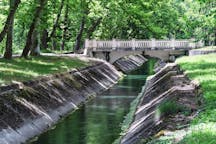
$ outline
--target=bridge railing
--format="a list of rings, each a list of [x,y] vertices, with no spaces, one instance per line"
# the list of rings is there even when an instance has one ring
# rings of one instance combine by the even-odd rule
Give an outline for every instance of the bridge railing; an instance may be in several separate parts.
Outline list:
[[[171,48],[175,49],[176,48],[191,48],[202,47],[204,43],[200,42],[195,42],[195,40],[194,39],[184,40],[177,40],[173,39],[167,40],[158,40],[154,39],[148,40],[137,40],[133,39],[128,41],[126,40],[114,40],[116,39],[110,40],[102,40],[104,41],[98,40],[90,40],[86,39],[85,44],[85,48],[99,48],[101,49],[106,48],[110,48],[114,49],[119,48],[131,48],[135,49],[136,48],[149,48],[153,49],[155,48],[160,49]]]

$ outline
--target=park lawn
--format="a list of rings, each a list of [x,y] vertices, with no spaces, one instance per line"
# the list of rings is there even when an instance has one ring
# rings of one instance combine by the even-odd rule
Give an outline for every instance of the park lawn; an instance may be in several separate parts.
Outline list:
[[[21,58],[15,58],[11,60],[0,59],[0,86],[9,84],[13,82],[14,81],[19,81],[17,82],[29,80],[35,78],[39,76],[43,76],[60,72],[65,72],[71,69],[85,67],[89,65],[89,63],[80,60],[76,58],[65,57],[47,56],[41,56],[37,57],[32,57],[28,60]]]
[[[209,55],[205,55],[191,56],[192,57],[187,56],[180,58],[176,61],[189,77],[194,80],[199,81],[200,84],[203,91],[204,103],[198,116],[193,121],[190,127],[191,131],[180,143],[181,144],[215,144],[216,142],[215,140],[216,136],[216,54],[207,54]]]

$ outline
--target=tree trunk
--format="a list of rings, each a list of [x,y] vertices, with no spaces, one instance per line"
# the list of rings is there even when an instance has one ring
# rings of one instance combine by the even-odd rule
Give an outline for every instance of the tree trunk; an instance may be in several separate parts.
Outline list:
[[[40,36],[38,31],[36,30],[35,30],[32,37],[32,45],[30,55],[32,56],[36,56],[40,55]]]
[[[10,13],[8,19],[9,20],[8,23],[5,24],[7,25],[5,29],[8,29],[6,30],[7,38],[6,43],[6,47],[4,55],[5,60],[6,59],[12,59],[12,54],[13,38],[13,30],[14,20],[15,12],[20,2],[20,0],[10,0]],[[3,36],[2,38],[2,40],[4,36],[2,35]]]
[[[68,16],[69,8],[67,3],[65,11],[64,24],[63,33],[62,37],[61,50],[64,50],[65,48],[65,42],[67,34],[68,28]]]
[[[33,20],[30,26],[29,32],[28,33],[26,42],[25,47],[23,50],[21,57],[28,58],[29,52],[32,46],[32,38],[37,25],[38,21],[40,17],[40,15],[47,1],[48,0],[41,0],[39,1],[39,5],[36,9]]]
[[[92,26],[88,29],[87,34],[87,38],[90,39],[91,39],[93,33],[100,24],[102,20],[102,17],[99,18],[95,21],[93,22]]]
[[[77,35],[74,49],[75,52],[78,52],[81,46],[81,42],[84,29],[85,25],[85,16],[83,16],[81,22],[79,31]]]
[[[52,50],[57,50],[57,46],[56,39],[54,38],[52,38]]]
[[[12,52],[13,38],[13,27],[14,19],[13,17],[10,21],[7,32],[6,48],[5,50],[4,57],[6,59],[12,59]]]
[[[47,42],[50,42],[51,38],[53,38],[55,36],[56,30],[59,24],[60,16],[61,18],[62,10],[64,5],[64,1],[66,0],[61,0],[61,2],[59,10],[54,24],[51,32],[49,38],[48,36]]]
[[[47,29],[45,29],[42,31],[42,35],[40,40],[41,42],[41,48],[43,49],[47,49],[48,47],[48,33]]]
[[[21,2],[21,0],[10,0],[10,11],[6,21],[3,29],[1,33],[0,34],[0,42],[2,42],[2,41],[6,35],[9,27],[12,21],[15,21],[11,19],[14,19],[14,16],[16,11],[18,7]]]
[[[74,49],[75,52],[78,52],[79,51],[81,47],[82,39],[83,34],[86,22],[86,18],[88,15],[90,11],[89,6],[89,4],[93,1],[89,0],[89,1],[82,0],[81,3],[81,7],[83,7],[83,14],[82,19],[80,25],[80,26],[76,39]]]

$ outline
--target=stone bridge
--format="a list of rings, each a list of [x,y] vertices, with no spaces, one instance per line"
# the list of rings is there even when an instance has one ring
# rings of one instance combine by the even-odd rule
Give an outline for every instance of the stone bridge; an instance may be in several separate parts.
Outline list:
[[[134,40],[136,39],[128,40],[114,40],[116,39],[103,41],[99,40],[90,40],[86,39],[85,42],[85,51],[84,53],[91,57],[95,57],[98,58],[103,59],[111,63],[113,63],[120,58],[125,56],[132,55],[141,54],[159,58],[166,61],[170,60],[174,60],[176,56],[184,55],[188,53],[189,50],[201,47],[203,46],[203,42],[197,42],[196,43],[194,39],[174,40],[176,39],[164,40],[158,40],[154,39],[148,40]]]

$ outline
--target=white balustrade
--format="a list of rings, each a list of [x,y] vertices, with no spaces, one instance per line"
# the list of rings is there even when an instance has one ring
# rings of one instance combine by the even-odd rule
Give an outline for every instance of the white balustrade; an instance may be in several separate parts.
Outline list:
[[[85,42],[85,48],[103,49],[110,48],[114,49],[119,48],[131,48],[134,50],[137,48],[145,49],[146,48],[156,49],[154,48],[160,49],[164,49],[171,48],[169,49],[182,48],[180,49],[188,48],[192,48],[199,47],[203,45],[201,42],[195,42],[194,39],[186,40],[177,40],[173,39],[169,40],[158,40],[154,39],[148,40],[137,40],[133,39],[128,41],[124,40],[116,40],[114,39],[110,41],[91,40],[86,39]]]

